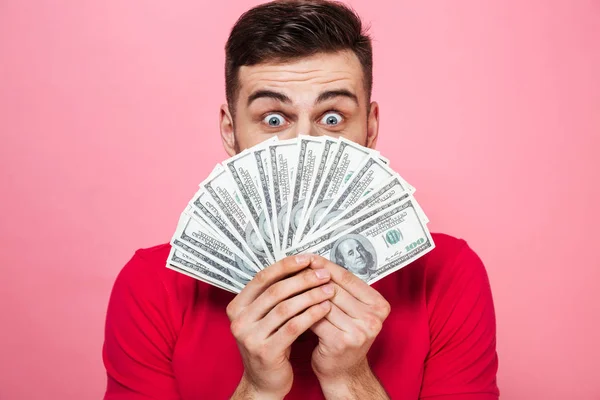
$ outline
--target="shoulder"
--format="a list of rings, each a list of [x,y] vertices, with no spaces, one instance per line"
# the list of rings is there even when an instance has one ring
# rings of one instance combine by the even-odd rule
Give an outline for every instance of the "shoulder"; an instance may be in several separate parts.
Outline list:
[[[473,292],[480,291],[490,291],[486,269],[481,259],[465,240],[441,233],[431,233],[435,248],[400,271],[391,275],[390,279],[385,279],[375,284],[376,288],[382,292],[390,300],[401,301],[407,296],[414,300],[418,298],[425,303],[429,312],[435,311],[437,305],[444,298],[444,303],[448,303],[448,298],[462,295],[467,291]]]
[[[477,254],[470,246],[465,239],[455,237],[447,234],[439,233],[432,233],[432,237],[435,244],[435,248],[423,258],[428,268],[435,270],[441,270],[449,268],[449,265],[454,265],[459,261],[469,260],[470,261],[480,260]]]
[[[131,258],[120,271],[119,278],[130,277],[128,276],[152,272],[153,275],[162,275],[171,248],[169,244],[167,243],[148,248],[144,248],[136,250]]]
[[[183,323],[183,318],[186,308],[192,304],[195,280],[171,270],[166,267],[167,258],[170,251],[170,245],[164,244],[154,247],[137,250],[120,271],[114,283],[107,309],[103,350],[103,360],[108,376],[106,398],[132,398],[134,391],[140,394],[152,394],[161,398],[172,398],[177,390],[170,361]]]
[[[426,282],[426,286],[430,291],[436,288],[460,281],[473,281],[474,279],[487,284],[488,279],[485,267],[481,259],[478,255],[465,240],[441,233],[434,233],[432,236],[436,247],[422,259]]]
[[[481,259],[465,240],[442,234],[434,234],[433,238],[437,247],[422,259],[422,266],[425,292],[425,302],[432,331],[449,332],[473,324],[483,324],[490,328],[490,332],[495,330],[495,317],[492,293],[486,269]]]
[[[429,328],[430,344],[421,396],[432,396],[465,393],[477,394],[483,397],[474,398],[497,398],[496,372],[498,363],[496,351],[496,322],[492,294],[486,270],[482,261],[465,240],[442,234],[432,235],[436,245],[435,249],[422,258],[422,270],[424,275],[425,299]]]
[[[120,308],[132,303],[143,306],[152,307],[158,307],[166,312],[180,312],[194,298],[197,287],[197,280],[167,268],[166,263],[171,248],[169,243],[146,248],[138,249],[120,271],[114,283],[111,295],[111,303]]]
[[[136,250],[131,258],[120,271],[117,278],[117,282],[122,282],[129,285],[136,285],[139,283],[151,283],[172,286],[189,286],[194,284],[195,280],[185,275],[179,273],[167,267],[167,261],[171,248],[170,244],[166,243],[147,248],[143,248]]]

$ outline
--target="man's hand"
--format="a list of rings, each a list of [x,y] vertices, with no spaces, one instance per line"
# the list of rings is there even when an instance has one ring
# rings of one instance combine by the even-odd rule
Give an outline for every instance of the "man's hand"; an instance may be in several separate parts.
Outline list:
[[[334,297],[330,300],[332,304],[331,309],[325,318],[315,323],[311,329],[319,338],[319,344],[312,353],[312,366],[327,399],[343,398],[348,399],[356,398],[387,399],[387,395],[370,369],[366,355],[390,312],[390,305],[383,296],[363,281],[347,270],[319,256],[313,256],[311,268],[328,270],[331,274],[331,278],[335,291]]]
[[[226,309],[231,323],[231,330],[238,343],[244,365],[244,375],[232,399],[239,399],[281,399],[291,390],[293,374],[289,358],[291,345],[298,337],[326,315],[331,309],[331,304],[328,300],[333,296],[333,285],[326,283],[331,279],[329,270],[321,268],[308,268],[312,255],[299,255],[285,258],[260,272],[253,279],[231,302]]]

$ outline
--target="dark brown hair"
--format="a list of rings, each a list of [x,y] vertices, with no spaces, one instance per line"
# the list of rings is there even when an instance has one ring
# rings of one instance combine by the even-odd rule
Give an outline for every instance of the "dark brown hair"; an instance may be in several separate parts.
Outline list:
[[[225,47],[226,55],[225,70],[226,94],[231,113],[234,113],[235,100],[239,92],[238,71],[241,66],[250,66],[266,62],[284,62],[309,56],[319,53],[331,53],[346,50],[354,52],[362,65],[365,90],[369,103],[372,89],[372,41],[366,32],[358,15],[351,9],[340,2],[321,0],[279,0],[257,6],[242,14],[232,29]]]

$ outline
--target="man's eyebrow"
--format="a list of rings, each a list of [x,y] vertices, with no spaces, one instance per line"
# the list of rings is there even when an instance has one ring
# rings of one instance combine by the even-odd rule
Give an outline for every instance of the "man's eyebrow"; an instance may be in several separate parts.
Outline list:
[[[291,104],[292,102],[290,98],[285,94],[269,90],[259,90],[254,92],[248,97],[247,106],[249,106],[255,100],[262,98],[267,98],[276,100],[285,103]]]
[[[359,104],[358,99],[356,95],[350,91],[346,89],[339,89],[337,90],[331,90],[320,93],[317,99],[316,98],[315,104],[318,104],[336,97],[344,97],[349,98],[354,101],[358,106]]]

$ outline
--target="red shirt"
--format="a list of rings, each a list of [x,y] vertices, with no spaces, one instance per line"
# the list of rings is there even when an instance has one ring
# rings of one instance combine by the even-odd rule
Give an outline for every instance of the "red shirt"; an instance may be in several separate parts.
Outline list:
[[[434,234],[435,249],[415,262],[372,285],[391,303],[392,310],[368,354],[370,366],[392,399],[489,400],[498,399],[495,313],[487,274],[481,261],[465,242],[446,235]],[[166,244],[148,249],[139,250],[121,271],[114,285],[107,313],[103,358],[108,377],[105,399],[228,399],[233,393],[243,373],[243,364],[224,309],[235,295],[166,268],[165,264],[170,247]],[[293,388],[286,399],[323,399],[320,386],[310,367],[310,357],[317,338],[310,331],[292,345],[291,361],[294,368]]]

